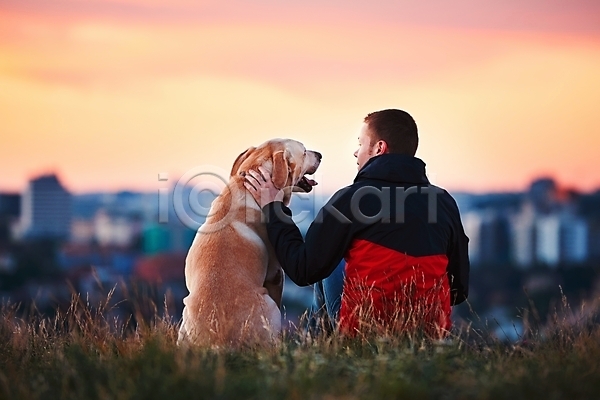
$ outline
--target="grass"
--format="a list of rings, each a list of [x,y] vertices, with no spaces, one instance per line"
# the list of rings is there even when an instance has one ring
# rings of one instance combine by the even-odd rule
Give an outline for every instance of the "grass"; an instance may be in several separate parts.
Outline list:
[[[181,348],[176,345],[177,327],[168,317],[122,321],[108,317],[113,307],[110,294],[101,304],[92,305],[75,295],[69,308],[50,318],[31,313],[26,317],[20,316],[18,307],[8,304],[0,309],[0,399],[140,399],[245,398],[262,399],[279,398],[302,399],[389,399],[393,398],[420,399],[561,399],[596,398],[600,390],[600,327],[590,319],[568,309],[567,305],[553,315],[550,323],[531,329],[516,343],[508,343],[491,337],[484,331],[467,328],[455,334],[450,342],[438,344],[415,338],[410,339],[391,336],[373,336],[350,339],[336,335],[311,337],[300,331],[285,334],[281,342],[271,348],[249,348],[242,350],[219,350],[207,348]]]

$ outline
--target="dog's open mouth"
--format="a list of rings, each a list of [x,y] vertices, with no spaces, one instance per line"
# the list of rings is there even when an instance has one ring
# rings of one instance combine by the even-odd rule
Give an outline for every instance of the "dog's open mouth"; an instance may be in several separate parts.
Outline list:
[[[296,184],[293,190],[295,192],[303,192],[308,193],[313,190],[311,189],[319,183],[314,180],[309,178],[305,175],[313,175],[317,170],[320,164],[320,160],[321,156],[319,155],[317,162],[313,165],[308,168],[304,174]]]
[[[307,193],[311,191],[313,187],[319,183],[315,182],[317,181],[307,178],[305,174],[297,183],[295,186],[303,191]]]

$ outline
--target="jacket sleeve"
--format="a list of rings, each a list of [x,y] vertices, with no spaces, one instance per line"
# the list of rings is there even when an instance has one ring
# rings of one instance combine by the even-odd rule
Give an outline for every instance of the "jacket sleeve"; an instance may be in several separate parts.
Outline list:
[[[447,255],[448,257],[448,274],[450,285],[451,305],[457,305],[465,301],[468,297],[469,276],[470,272],[470,265],[468,253],[468,244],[469,240],[464,231],[460,217],[459,210],[454,201],[452,201],[453,205],[453,214],[452,218],[453,224],[453,230],[450,244]]]
[[[291,210],[280,202],[274,202],[267,205],[263,208],[263,212],[267,218],[267,230],[269,239],[275,250],[279,263],[293,282],[300,286],[307,286],[328,277],[336,267],[342,258],[352,239],[352,224],[349,211],[348,201],[338,192],[320,211],[310,226],[304,239],[291,217]]]

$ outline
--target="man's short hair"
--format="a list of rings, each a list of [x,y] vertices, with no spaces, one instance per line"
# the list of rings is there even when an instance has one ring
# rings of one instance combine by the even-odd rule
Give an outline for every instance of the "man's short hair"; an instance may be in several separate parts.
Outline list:
[[[407,112],[396,109],[387,109],[368,114],[363,121],[368,124],[369,130],[375,137],[371,137],[371,144],[381,139],[387,143],[389,152],[409,155],[414,156],[418,146],[418,133],[417,126],[413,118]]]

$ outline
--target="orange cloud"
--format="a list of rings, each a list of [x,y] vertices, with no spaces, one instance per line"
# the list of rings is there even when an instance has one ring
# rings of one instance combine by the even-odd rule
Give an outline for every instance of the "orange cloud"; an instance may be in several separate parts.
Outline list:
[[[42,169],[58,168],[74,190],[127,187],[155,189],[157,172],[181,173],[199,164],[214,164],[226,169],[241,150],[275,136],[296,137],[324,154],[321,183],[330,190],[350,182],[356,171],[352,154],[361,120],[367,112],[388,107],[403,107],[415,116],[421,131],[420,153],[437,182],[446,187],[484,190],[521,188],[538,173],[551,173],[564,182],[588,189],[600,184],[593,148],[600,146],[600,124],[595,109],[600,102],[600,43],[594,37],[557,34],[533,34],[411,26],[342,19],[335,24],[303,21],[276,21],[208,22],[120,19],[78,15],[44,15],[2,11],[0,29],[0,116],[3,122],[0,169],[12,171],[0,180],[0,188],[21,188],[28,176]]]

